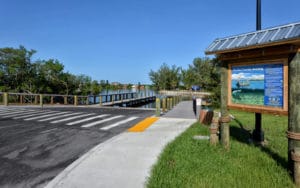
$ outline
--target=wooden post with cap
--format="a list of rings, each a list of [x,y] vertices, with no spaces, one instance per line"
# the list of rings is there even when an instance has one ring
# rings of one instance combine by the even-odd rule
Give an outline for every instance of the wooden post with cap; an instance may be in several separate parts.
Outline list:
[[[3,102],[4,106],[8,106],[9,102],[9,94],[6,92],[4,92],[3,95]]]
[[[220,126],[220,130],[221,144],[222,144],[224,148],[229,149],[230,147],[230,133],[229,124],[230,120],[229,113],[227,108],[228,100],[228,65],[225,61],[221,62],[221,83],[222,83],[221,87],[221,91],[222,95],[221,96],[221,111]]]
[[[300,68],[300,52],[298,52],[293,58],[289,64],[288,75],[288,83],[289,81],[288,88],[289,97],[288,104],[288,129],[287,133],[288,141],[288,163],[289,169],[292,173],[294,178],[294,182],[295,182],[297,186],[300,186],[300,172],[299,168],[300,156],[300,152],[298,151],[300,147],[300,96],[300,76],[299,72]]]

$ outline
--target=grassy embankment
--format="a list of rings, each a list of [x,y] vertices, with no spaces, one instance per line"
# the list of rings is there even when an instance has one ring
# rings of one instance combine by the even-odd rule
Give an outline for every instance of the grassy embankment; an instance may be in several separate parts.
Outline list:
[[[241,128],[237,122],[233,121],[230,123],[231,141],[231,147],[228,152],[220,146],[210,146],[209,140],[195,140],[192,136],[199,135],[209,135],[208,127],[197,123],[191,126],[188,130],[167,146],[161,155],[158,162],[152,169],[152,174],[147,183],[147,187],[186,187],[190,188],[197,187],[244,187],[267,187],[265,188],[273,187],[294,187],[292,180],[287,171],[287,140],[285,132],[287,129],[287,117],[283,117],[267,115],[262,115],[262,123],[267,143],[266,147],[259,147],[249,142],[250,137],[249,132]],[[230,111],[242,124],[244,128],[253,130],[254,126],[254,114],[244,112]]]

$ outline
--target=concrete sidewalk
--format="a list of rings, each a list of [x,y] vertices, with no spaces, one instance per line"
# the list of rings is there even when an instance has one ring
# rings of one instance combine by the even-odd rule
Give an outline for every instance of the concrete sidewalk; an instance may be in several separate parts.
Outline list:
[[[151,168],[157,160],[159,155],[166,145],[185,130],[197,120],[194,118],[190,119],[184,118],[168,118],[162,117],[145,131],[140,133],[125,132],[95,147],[68,167],[49,183],[46,187],[50,188],[65,187],[63,188],[100,187],[105,187],[109,188],[118,187],[139,188],[144,187],[148,177],[149,177]],[[190,107],[185,109],[187,114],[192,108],[189,103],[184,104],[180,103],[181,107]],[[181,112],[182,116],[185,113]]]

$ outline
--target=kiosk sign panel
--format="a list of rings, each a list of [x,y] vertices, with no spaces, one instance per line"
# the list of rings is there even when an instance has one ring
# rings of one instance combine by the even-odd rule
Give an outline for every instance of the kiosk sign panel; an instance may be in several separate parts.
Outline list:
[[[265,79],[264,84],[264,92],[265,90],[264,97],[264,105],[268,106],[283,107],[283,64],[272,64],[268,65],[265,65],[264,68]]]
[[[270,64],[265,64],[243,65],[231,66],[231,104],[252,105],[257,105],[261,106],[272,107],[283,108],[284,102],[284,63],[274,63]]]

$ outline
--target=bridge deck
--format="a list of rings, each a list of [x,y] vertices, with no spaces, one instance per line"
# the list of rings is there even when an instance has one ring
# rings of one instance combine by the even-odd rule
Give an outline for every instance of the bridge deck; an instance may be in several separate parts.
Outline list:
[[[163,117],[174,118],[191,119],[195,119],[196,121],[196,115],[193,110],[193,101],[183,101],[178,104],[171,110],[166,113]]]

